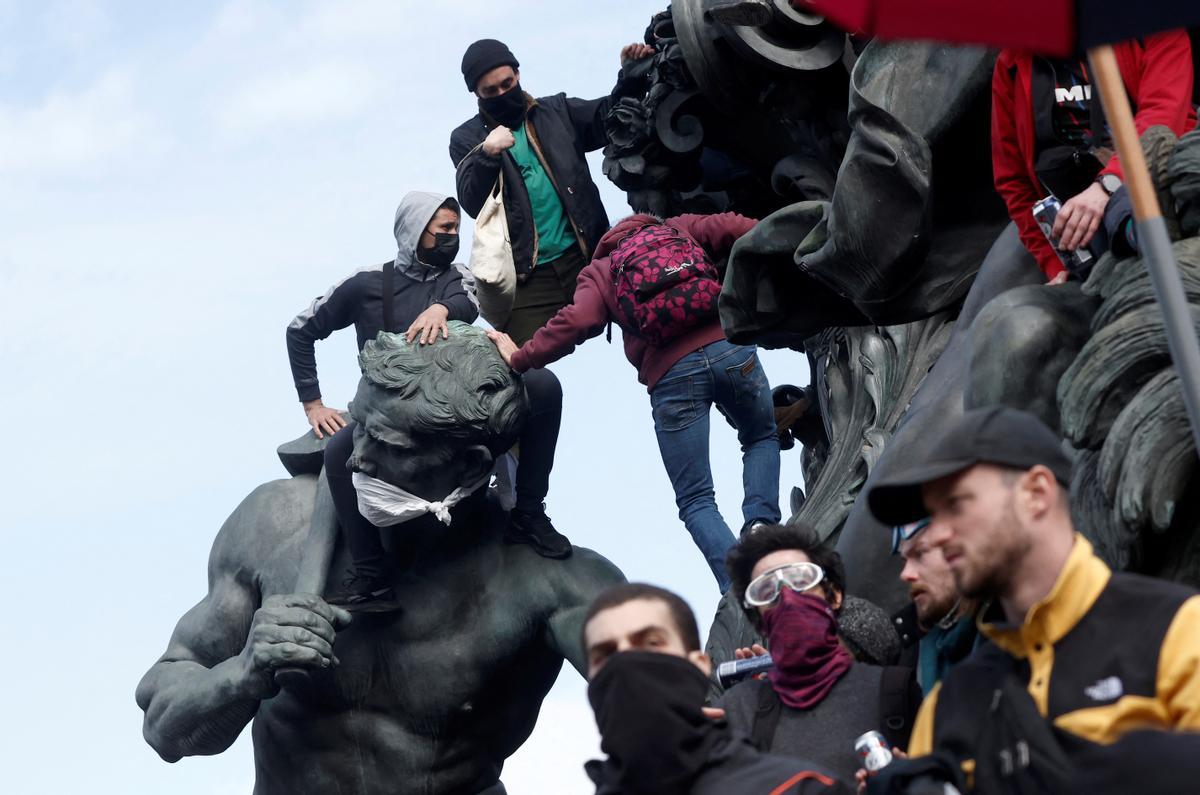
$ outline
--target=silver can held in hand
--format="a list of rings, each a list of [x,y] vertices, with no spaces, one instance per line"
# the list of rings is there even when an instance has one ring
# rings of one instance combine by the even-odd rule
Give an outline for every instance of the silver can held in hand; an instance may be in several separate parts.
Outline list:
[[[1055,220],[1061,208],[1061,202],[1052,195],[1036,202],[1031,212],[1040,228],[1069,272],[1074,273],[1080,273],[1092,265],[1093,256],[1085,246],[1073,251],[1066,251],[1058,247],[1058,240],[1054,238],[1052,232]]]
[[[717,670],[717,679],[722,686],[727,688],[740,681],[769,671],[773,666],[771,655],[767,654],[740,660],[725,661],[719,664]]]
[[[876,772],[891,763],[893,756],[888,743],[881,733],[877,731],[869,731],[858,738],[855,742],[855,751],[863,767],[869,772]]]

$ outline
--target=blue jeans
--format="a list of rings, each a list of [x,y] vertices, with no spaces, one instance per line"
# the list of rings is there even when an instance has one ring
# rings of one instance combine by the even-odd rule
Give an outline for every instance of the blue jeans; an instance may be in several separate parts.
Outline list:
[[[730,584],[724,563],[726,553],[736,540],[716,506],[709,456],[710,410],[713,404],[735,425],[743,455],[743,528],[755,522],[777,523],[781,517],[779,502],[780,447],[776,431],[770,387],[754,346],[738,346],[722,340],[708,345],[678,360],[654,387],[651,400],[655,429],[663,462],[674,489],[680,517],[706,559],[723,594]]]

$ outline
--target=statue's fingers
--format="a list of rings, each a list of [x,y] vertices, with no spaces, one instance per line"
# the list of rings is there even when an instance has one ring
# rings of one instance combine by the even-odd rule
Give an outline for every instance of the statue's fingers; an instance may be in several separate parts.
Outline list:
[[[286,642],[273,645],[271,652],[272,658],[277,661],[277,667],[311,667],[326,668],[332,664],[332,660],[309,647]]]
[[[286,595],[286,601],[279,603],[278,619],[283,621],[276,623],[286,623],[301,626],[310,626],[307,622],[311,620],[306,614],[317,617],[330,626],[340,623],[341,616],[349,616],[346,612],[329,604],[318,595],[296,593]],[[293,608],[301,608],[294,613]]]
[[[295,627],[284,627],[281,632],[281,642],[312,648],[326,658],[332,659],[333,655],[332,643],[325,638],[306,629]]]

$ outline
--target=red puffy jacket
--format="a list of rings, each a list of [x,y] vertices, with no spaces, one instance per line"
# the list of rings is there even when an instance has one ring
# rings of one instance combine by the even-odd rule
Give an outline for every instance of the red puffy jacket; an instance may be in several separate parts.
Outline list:
[[[1035,172],[1036,131],[1032,95],[1032,55],[1028,52],[1003,50],[994,69],[992,89],[992,155],[995,187],[1005,202],[1010,216],[1017,226],[1020,238],[1049,279],[1057,275],[1065,268],[1031,215],[1033,205],[1045,195]],[[1115,56],[1128,94],[1136,110],[1135,123],[1139,135],[1153,125],[1165,125],[1180,136],[1195,127],[1198,119],[1192,103],[1194,72],[1189,38],[1185,31],[1170,31],[1114,45]],[[1115,155],[1101,172],[1123,176],[1119,160]]]

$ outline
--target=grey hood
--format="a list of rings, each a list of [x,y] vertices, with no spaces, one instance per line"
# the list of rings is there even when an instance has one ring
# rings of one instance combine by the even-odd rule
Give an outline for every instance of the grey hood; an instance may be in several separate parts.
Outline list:
[[[416,251],[422,234],[441,205],[453,197],[426,192],[412,191],[405,195],[396,210],[394,224],[394,233],[398,248],[395,260],[396,271],[414,280],[423,282],[432,280],[445,271],[445,267],[430,266],[417,259]]]

